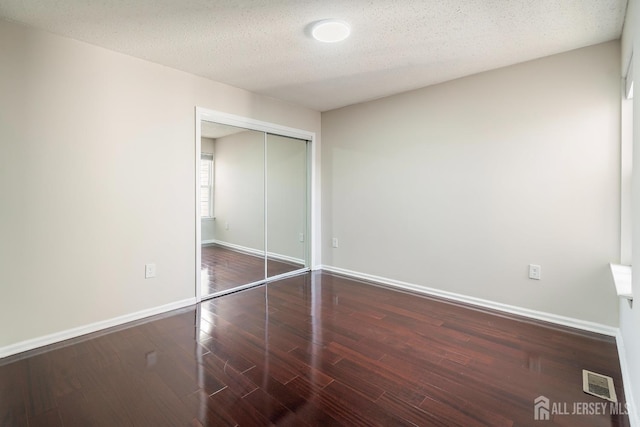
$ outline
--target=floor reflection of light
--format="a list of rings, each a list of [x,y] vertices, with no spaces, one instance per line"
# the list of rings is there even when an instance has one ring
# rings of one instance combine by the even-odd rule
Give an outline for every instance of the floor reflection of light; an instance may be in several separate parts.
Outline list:
[[[199,335],[202,339],[203,335],[203,333],[207,336],[211,336],[213,332],[214,328],[214,325],[205,319],[201,317],[199,318],[200,322]]]
[[[203,355],[206,351],[202,345],[196,344],[195,348],[197,364],[194,368],[196,370],[195,374],[200,388],[204,388],[206,379],[203,367]],[[204,320],[202,315],[203,311],[200,303],[196,305],[195,318],[195,326],[199,337],[203,329],[203,322],[205,325],[204,327],[208,329],[208,325],[214,326]],[[207,407],[209,399],[207,395],[199,394],[199,411],[200,419],[205,421],[207,425]]]
[[[265,353],[265,358],[263,378],[263,382],[262,387],[266,389],[268,382],[268,377],[270,372],[269,365],[269,308],[268,292],[269,288],[269,283],[264,285],[265,305],[265,323],[264,327]]]
[[[322,283],[321,276],[313,274],[311,276],[311,311],[310,311],[312,327],[312,340],[316,343],[322,343]],[[314,368],[320,366],[321,360],[318,360],[318,356],[319,352],[312,351],[311,356],[311,363]],[[316,383],[316,370],[314,369],[311,372],[313,382]]]
[[[202,269],[201,270],[201,294],[203,295],[207,295],[208,293],[208,287],[210,279],[210,275],[209,270],[208,268],[204,268]]]

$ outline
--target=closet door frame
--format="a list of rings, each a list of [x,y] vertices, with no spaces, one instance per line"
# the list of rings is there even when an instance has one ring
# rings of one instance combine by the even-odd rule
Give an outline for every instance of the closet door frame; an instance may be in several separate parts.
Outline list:
[[[319,240],[319,211],[318,195],[316,190],[317,176],[316,163],[317,149],[315,132],[298,129],[208,109],[196,106],[195,113],[195,186],[195,269],[195,295],[198,302],[202,301],[201,284],[201,246],[202,242],[201,231],[199,167],[201,154],[201,124],[202,120],[278,135],[299,139],[307,141],[307,173],[308,177],[307,188],[307,235],[310,239],[307,243],[308,256],[306,260],[306,270],[314,270],[318,260],[317,256],[316,245]],[[247,286],[239,286],[232,291],[240,290]],[[274,279],[266,277],[265,283]],[[287,275],[279,275],[277,279]]]

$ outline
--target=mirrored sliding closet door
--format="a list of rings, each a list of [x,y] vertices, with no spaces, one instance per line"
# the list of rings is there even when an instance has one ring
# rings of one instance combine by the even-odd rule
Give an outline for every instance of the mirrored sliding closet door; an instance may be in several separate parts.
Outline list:
[[[200,193],[201,239],[200,292],[203,298],[221,295],[263,283],[269,279],[287,276],[308,269],[308,142],[305,140],[207,121],[201,121]]]

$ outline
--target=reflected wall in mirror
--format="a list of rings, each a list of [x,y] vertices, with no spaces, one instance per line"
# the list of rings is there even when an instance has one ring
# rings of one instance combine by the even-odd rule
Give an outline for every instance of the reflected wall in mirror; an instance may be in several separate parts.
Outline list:
[[[201,192],[201,252],[201,295],[208,295],[264,280],[265,276],[265,226],[264,222],[265,206],[264,134],[260,132],[202,121],[201,132],[201,164],[200,168]]]
[[[267,234],[267,277],[272,277],[306,267],[307,216],[307,141],[277,135],[267,134],[266,142]]]

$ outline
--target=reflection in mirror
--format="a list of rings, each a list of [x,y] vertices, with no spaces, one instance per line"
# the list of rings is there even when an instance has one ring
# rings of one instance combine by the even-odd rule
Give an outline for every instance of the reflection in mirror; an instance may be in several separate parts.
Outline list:
[[[307,215],[307,141],[271,134],[267,134],[266,147],[267,225],[267,277],[272,277],[306,267]]]
[[[201,266],[201,295],[207,295],[264,280],[265,276],[264,209],[265,203],[264,186],[264,133],[210,122],[202,121],[201,126],[201,163],[200,168],[202,261]]]

